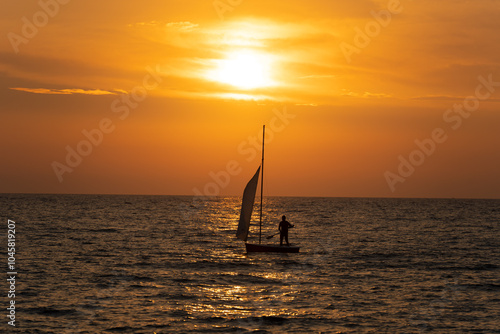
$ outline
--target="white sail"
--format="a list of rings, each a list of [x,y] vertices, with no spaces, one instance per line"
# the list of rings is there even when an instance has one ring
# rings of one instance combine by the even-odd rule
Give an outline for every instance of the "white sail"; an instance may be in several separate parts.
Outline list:
[[[259,177],[260,167],[259,167],[256,173],[248,183],[244,190],[242,202],[242,205],[238,229],[236,233],[236,237],[246,242],[247,238],[250,224],[254,203],[258,182]]]

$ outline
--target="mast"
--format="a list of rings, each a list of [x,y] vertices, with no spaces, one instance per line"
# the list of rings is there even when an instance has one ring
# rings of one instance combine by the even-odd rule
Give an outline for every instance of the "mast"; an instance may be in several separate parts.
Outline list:
[[[265,125],[263,125],[263,130],[262,149],[262,153],[261,172],[261,187],[260,206],[260,211],[259,230],[259,244],[261,244],[261,235],[262,221],[263,201],[263,193],[264,173],[264,151],[265,131]]]

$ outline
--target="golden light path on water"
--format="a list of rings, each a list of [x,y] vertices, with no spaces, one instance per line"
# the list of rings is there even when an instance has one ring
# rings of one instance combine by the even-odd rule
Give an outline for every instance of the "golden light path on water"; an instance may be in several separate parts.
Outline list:
[[[228,286],[224,287],[218,286],[215,287],[207,286],[202,287],[191,287],[187,289],[190,293],[203,295],[208,300],[205,302],[199,302],[190,304],[186,306],[186,311],[194,316],[200,316],[204,314],[211,316],[218,316],[222,317],[229,316],[236,318],[242,318],[252,316],[269,317],[273,316],[296,315],[300,313],[296,311],[282,306],[288,303],[292,303],[295,298],[291,289],[286,289],[279,294],[273,293],[267,288],[257,287],[253,288],[249,288],[241,286]],[[214,300],[220,301],[218,305],[214,307]],[[272,308],[272,304],[281,305],[281,307]],[[236,304],[230,302],[238,302]]]

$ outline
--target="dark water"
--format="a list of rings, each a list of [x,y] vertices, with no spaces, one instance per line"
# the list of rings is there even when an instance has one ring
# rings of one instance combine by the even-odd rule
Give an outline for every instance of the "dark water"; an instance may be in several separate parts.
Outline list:
[[[244,244],[234,237],[239,215],[240,199],[235,197],[197,200],[190,197],[146,196],[24,195],[0,195],[1,214],[4,222],[3,235],[7,235],[7,218],[16,221],[16,264],[18,273],[16,289],[16,329],[7,325],[7,288],[2,297],[4,313],[0,331],[22,333],[407,333],[500,333],[500,200],[350,199],[326,198],[268,198],[265,202],[265,218],[264,235],[273,234],[283,213],[297,228],[290,231],[290,242],[301,246],[300,254],[244,254]],[[2,238],[1,249],[6,249],[6,238]]]

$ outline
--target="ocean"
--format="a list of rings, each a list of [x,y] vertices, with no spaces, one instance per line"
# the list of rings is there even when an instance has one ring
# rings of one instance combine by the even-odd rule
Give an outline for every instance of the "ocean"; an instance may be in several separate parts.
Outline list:
[[[264,200],[263,242],[279,243],[279,235],[267,241],[266,236],[274,234],[283,213],[296,227],[290,230],[290,243],[302,247],[299,254],[245,254],[245,243],[235,238],[241,203],[240,197],[220,197],[203,199],[185,196],[59,195],[2,194],[0,199],[3,228],[4,277],[9,278],[7,247],[8,219],[15,223],[15,298],[7,298],[8,284],[4,285],[1,332],[24,333],[500,333],[500,200],[433,199],[318,198],[269,197]],[[8,324],[9,300],[15,300],[15,327]],[[258,226],[252,226],[250,232],[251,242],[258,240]]]

